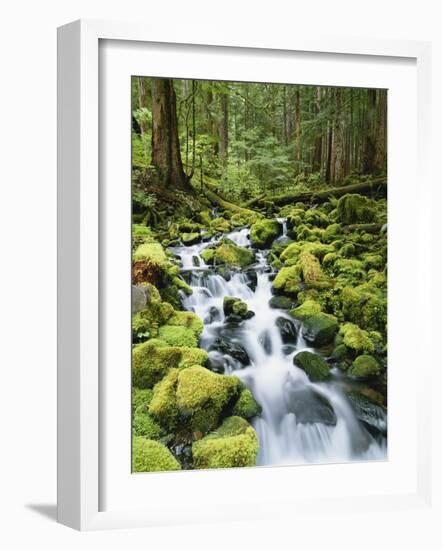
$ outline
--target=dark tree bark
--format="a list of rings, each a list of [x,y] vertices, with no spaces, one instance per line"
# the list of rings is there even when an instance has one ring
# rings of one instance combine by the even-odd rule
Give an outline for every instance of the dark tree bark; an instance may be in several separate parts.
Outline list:
[[[147,108],[148,104],[149,93],[148,92],[148,88],[146,87],[145,78],[141,77],[138,77],[138,101],[140,109]],[[147,121],[143,120],[140,123],[141,134],[146,134],[148,131],[148,126]]]
[[[152,122],[153,126],[152,139],[152,164],[158,168],[161,184],[165,187],[172,187],[189,190],[189,181],[183,169],[178,133],[176,109],[176,98],[172,80],[168,79],[152,78]]]
[[[297,163],[297,172],[300,173],[301,151],[301,111],[300,92],[298,87],[295,93],[295,160]]]

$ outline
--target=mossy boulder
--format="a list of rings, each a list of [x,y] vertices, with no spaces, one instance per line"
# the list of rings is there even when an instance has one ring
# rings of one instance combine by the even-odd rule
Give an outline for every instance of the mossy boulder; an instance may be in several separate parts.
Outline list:
[[[294,356],[293,360],[293,364],[305,371],[311,381],[314,382],[322,381],[328,378],[330,371],[330,367],[322,356],[316,354],[308,351],[301,351]]]
[[[194,313],[190,311],[175,311],[172,316],[167,319],[167,325],[174,326],[180,326],[192,330],[195,334],[195,336],[199,337],[203,330],[203,323],[201,319]]]
[[[134,347],[132,351],[132,382],[134,387],[145,389],[151,388],[172,368],[185,368],[192,365],[198,364],[202,365],[206,364],[208,356],[204,350],[194,347],[189,347],[169,346],[164,340],[153,339],[145,342]],[[193,336],[192,341],[194,341],[194,333],[190,331]]]
[[[375,351],[375,347],[372,340],[369,335],[368,332],[362,329],[358,326],[352,323],[346,323],[340,326],[339,335],[343,337],[343,342],[346,347],[358,353],[362,352],[371,353]]]
[[[279,271],[272,284],[273,289],[278,292],[282,292],[291,295],[296,296],[299,291],[302,287],[301,269],[298,265],[294,265],[289,267],[284,267]]]
[[[159,326],[165,323],[171,318],[174,313],[174,309],[172,305],[167,302],[162,301],[158,291],[153,285],[145,284],[143,288],[145,299],[145,307],[133,315],[132,320],[132,327],[133,341],[136,342],[150,338],[154,338],[158,337],[158,332]]]
[[[333,241],[340,235],[341,231],[341,225],[337,223],[332,223],[334,224],[331,224],[326,227],[322,237],[323,242],[328,243],[332,242]]]
[[[337,204],[337,217],[338,221],[347,224],[368,223],[374,221],[376,218],[376,202],[364,196],[357,194],[347,194],[340,198]]]
[[[198,338],[193,330],[182,326],[177,326],[165,325],[159,328],[159,338],[171,346],[184,347],[196,347],[198,344]]]
[[[133,261],[141,261],[146,260],[151,262],[161,267],[168,259],[163,247],[160,243],[154,242],[150,242],[148,243],[144,243],[137,248],[133,253]]]
[[[148,439],[157,440],[165,434],[161,427],[151,416],[147,411],[148,406],[142,405],[137,408],[134,414],[132,422],[132,428],[134,436],[142,436]]]
[[[241,319],[248,319],[252,317],[255,313],[248,311],[248,306],[245,302],[238,298],[229,296],[225,296],[223,302],[223,310],[226,317],[228,318],[232,316]]]
[[[282,228],[279,223],[275,220],[269,219],[263,219],[256,222],[251,226],[250,233],[250,238],[252,246],[260,249],[269,248],[271,244],[282,232]]]
[[[326,288],[330,287],[330,282],[323,272],[319,260],[310,252],[304,249],[299,256],[299,264],[303,281],[309,288]]]
[[[143,406],[147,412],[148,406],[153,396],[153,389],[142,389],[133,387],[132,390],[132,413],[134,413],[139,407]]]
[[[178,406],[177,408],[176,390],[178,382],[179,369],[171,369],[165,377],[158,383],[154,387],[152,400],[150,402],[148,409],[150,416],[162,426],[165,430],[172,431],[176,428],[179,416]]]
[[[246,388],[241,391],[239,398],[235,404],[232,411],[232,415],[241,417],[247,419],[260,415],[262,411],[262,409],[253,396],[252,392],[247,388]]]
[[[271,308],[278,309],[290,310],[293,306],[293,300],[288,297],[280,295],[274,295],[269,301],[269,305]]]
[[[348,375],[355,378],[365,379],[366,378],[379,375],[381,372],[381,368],[379,363],[372,355],[364,354],[357,357],[347,372]]]
[[[174,457],[170,451],[163,445],[157,441],[150,440],[143,437],[134,437],[132,444],[132,472],[139,472],[174,471],[182,469],[179,463]]]
[[[194,464],[197,469],[214,468],[221,468],[244,467],[256,465],[256,459],[259,448],[259,442],[255,431],[245,419],[235,416],[226,419],[220,427],[215,432],[211,433],[202,439],[193,443],[192,450]]]
[[[217,217],[219,218],[214,218],[210,223],[210,229],[217,232],[226,233],[230,231],[231,229],[231,225],[228,220],[222,217]]]
[[[387,295],[386,288],[378,287],[372,283],[359,285],[355,287],[347,287],[343,289],[341,295],[343,316],[348,320],[360,325],[369,330],[378,330],[385,333],[387,318]]]
[[[241,247],[229,239],[224,238],[218,246],[206,249],[201,254],[201,256],[206,263],[210,265],[225,265],[244,268],[254,263],[255,259],[253,252],[243,247]]]
[[[299,320],[304,320],[316,314],[321,312],[321,305],[317,302],[313,300],[308,299],[297,307],[291,310],[290,311],[290,315]]]
[[[339,328],[337,320],[334,316],[324,313],[317,313],[312,315],[304,320],[303,328],[302,332],[305,339],[308,342],[312,345],[318,347],[330,343],[333,339]]]
[[[189,246],[197,243],[201,241],[201,237],[200,233],[194,232],[190,232],[188,233],[182,233],[181,235],[181,239],[183,243],[185,246]]]
[[[220,375],[212,372],[205,368],[198,366],[194,366],[181,371],[178,377],[178,382],[176,394],[178,407],[180,414],[188,419],[193,432],[207,433],[217,425],[220,415],[224,408],[238,396],[241,388],[241,382],[237,377]]]

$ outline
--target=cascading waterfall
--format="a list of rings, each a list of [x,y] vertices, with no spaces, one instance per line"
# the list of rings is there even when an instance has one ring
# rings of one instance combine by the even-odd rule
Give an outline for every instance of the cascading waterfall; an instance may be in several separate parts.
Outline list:
[[[272,297],[271,268],[268,263],[266,250],[257,252],[255,265],[244,271],[224,270],[222,275],[216,272],[216,268],[208,267],[200,256],[201,250],[219,239],[211,239],[209,242],[172,248],[173,253],[181,259],[182,271],[193,290],[193,295],[183,297],[183,307],[196,313],[205,323],[200,345],[208,351],[212,370],[238,376],[251,391],[262,408],[262,414],[251,421],[261,442],[257,463],[263,465],[294,464],[359,460],[380,460],[386,457],[386,436],[371,433],[358,419],[344,392],[344,387],[349,381],[343,381],[338,369],[333,369],[330,382],[311,383],[305,372],[293,364],[293,357],[302,350],[317,351],[308,347],[303,338],[300,324],[283,310],[270,307],[269,302]],[[238,324],[226,321],[223,309],[224,296],[233,296],[245,301],[255,316]],[[249,228],[232,231],[227,237],[241,247],[249,247]],[[281,321],[295,325],[297,336],[293,342],[284,344],[280,329]],[[280,240],[286,238],[286,219],[277,219],[283,230]],[[380,426],[386,425],[386,417],[377,419]]]

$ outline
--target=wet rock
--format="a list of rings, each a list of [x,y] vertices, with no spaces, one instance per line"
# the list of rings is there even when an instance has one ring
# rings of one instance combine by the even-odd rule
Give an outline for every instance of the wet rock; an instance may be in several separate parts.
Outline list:
[[[221,338],[217,338],[210,347],[209,351],[215,350],[228,355],[239,361],[243,366],[248,366],[250,363],[250,359],[246,350],[238,343],[230,340],[226,340]]]
[[[323,313],[318,313],[309,317],[304,321],[303,330],[303,335],[306,341],[313,345],[318,347],[329,343],[333,340],[335,335],[338,330],[338,323],[335,317],[331,315]]]
[[[294,306],[293,302],[290,298],[283,296],[274,296],[269,300],[269,305],[271,308],[278,309],[291,310]]]
[[[289,344],[283,345],[281,349],[284,355],[289,355],[295,351],[296,351],[296,346]]]
[[[198,233],[194,232],[190,232],[188,233],[182,233],[181,237],[182,241],[185,246],[189,246],[198,243],[201,239],[201,235]]]
[[[208,353],[209,359],[206,367],[210,369],[213,372],[220,374],[224,374],[225,370],[225,361],[224,357],[220,352],[216,351],[212,351]]]
[[[257,272],[254,270],[249,270],[245,273],[247,277],[247,284],[252,291],[255,292],[257,285]]]
[[[296,422],[304,424],[319,423],[331,426],[335,426],[337,422],[337,418],[333,408],[328,399],[312,388],[308,386],[303,386],[297,385],[289,388],[286,394],[286,403],[289,411],[295,414]]]
[[[259,335],[258,339],[261,344],[266,352],[266,353],[270,355],[272,353],[273,349],[272,344],[271,337],[268,331],[264,331]]]
[[[199,267],[200,265],[200,260],[198,256],[192,256],[192,262],[195,267]]]
[[[218,309],[214,306],[212,306],[209,310],[208,315],[206,316],[204,320],[204,324],[210,324],[214,322],[215,321],[219,321],[220,319],[220,313]]]
[[[302,351],[294,356],[293,361],[294,365],[305,371],[311,381],[314,382],[323,381],[329,376],[330,368],[324,358],[319,355],[308,351]]]
[[[216,273],[223,277],[227,282],[231,280],[232,275],[231,270],[227,267],[224,266],[220,266],[216,268]]]
[[[284,317],[278,317],[276,320],[276,325],[279,330],[284,344],[291,343],[296,343],[297,337],[297,331],[296,326],[294,322]]]
[[[141,288],[134,285],[132,287],[132,313],[136,313],[141,310],[146,306],[146,297],[145,293],[142,288]]]
[[[387,414],[385,408],[357,391],[352,391],[347,394],[347,396],[355,412],[356,416],[367,428],[370,432],[376,434],[377,431],[383,435],[387,434]]]

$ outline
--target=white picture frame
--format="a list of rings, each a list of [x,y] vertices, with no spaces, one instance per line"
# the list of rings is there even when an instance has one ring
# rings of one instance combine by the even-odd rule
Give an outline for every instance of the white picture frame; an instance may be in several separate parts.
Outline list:
[[[202,35],[189,41],[184,28],[181,35],[167,36],[141,25],[98,21],[77,21],[60,28],[58,36],[58,295],[58,522],[81,530],[158,525],[182,522],[208,521],[284,515],[284,509],[310,511],[333,506],[335,511],[385,509],[428,506],[431,499],[431,445],[428,419],[431,405],[424,390],[430,383],[430,360],[422,365],[419,383],[415,385],[417,403],[415,419],[417,432],[415,464],[416,484],[412,491],[395,491],[362,495],[330,495],[291,501],[273,494],[244,506],[240,503],[229,511],[208,507],[194,499],[185,514],[178,509],[167,512],[167,503],[157,507],[129,507],[124,504],[103,510],[100,486],[103,482],[103,446],[100,414],[106,413],[99,399],[103,397],[100,382],[102,370],[100,347],[101,328],[100,307],[104,295],[100,284],[102,263],[100,214],[103,207],[99,186],[100,132],[100,44],[105,40],[129,44],[165,44],[199,48],[228,47],[230,52],[260,51],[282,56],[284,52],[302,52],[315,55],[374,57],[391,61],[409,59],[416,65],[417,101],[416,161],[420,180],[417,220],[419,252],[418,282],[420,290],[414,305],[424,312],[431,311],[431,241],[429,213],[424,206],[431,203],[431,185],[427,155],[430,148],[429,122],[432,113],[429,92],[431,49],[430,43],[333,37],[312,39],[297,35],[268,45],[262,36],[226,42],[221,36],[208,38]],[[199,472],[201,482],[207,486],[217,477],[217,483],[226,482],[225,474],[246,477],[251,485],[257,478],[257,469],[250,469],[245,471],[218,472]],[[163,473],[152,486],[158,487],[161,483],[171,487],[177,482],[177,474]],[[274,472],[282,484],[291,467]],[[335,476],[341,475],[342,466],[329,471]],[[430,339],[431,329],[429,320],[424,332]],[[424,337],[421,346],[427,345]]]

